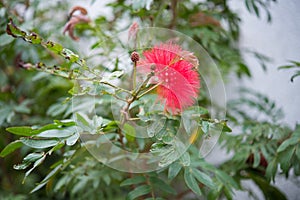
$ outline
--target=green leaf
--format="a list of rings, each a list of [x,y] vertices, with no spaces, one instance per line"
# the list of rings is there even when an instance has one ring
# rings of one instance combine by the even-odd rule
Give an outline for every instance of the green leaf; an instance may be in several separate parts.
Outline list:
[[[292,137],[286,140],[278,147],[277,152],[279,153],[287,149],[288,147],[296,144],[299,143],[299,140],[295,139],[297,138]]]
[[[294,65],[285,65],[283,66],[278,67],[279,70],[284,69],[289,69],[297,67]]]
[[[14,169],[19,170],[23,170],[27,168],[31,163],[36,161],[42,157],[44,156],[44,152],[40,153],[31,153],[26,156],[23,160],[21,164],[15,165],[13,167]]]
[[[2,108],[0,108],[0,114],[1,112],[0,119],[0,125],[2,125],[6,120],[7,122],[9,117],[13,112],[13,108],[10,108],[12,107],[7,105],[3,106],[1,104]]]
[[[116,71],[112,72],[112,73],[108,75],[103,77],[101,81],[103,82],[107,82],[114,79],[119,78],[124,74],[124,71]]]
[[[86,117],[78,113],[76,113],[76,115],[77,125],[83,129],[85,131],[92,132],[90,125],[90,124],[86,118]]]
[[[286,175],[286,176],[288,175],[288,171],[291,165],[291,159],[296,149],[296,146],[291,146],[289,147],[284,151],[279,154],[278,159],[279,157],[280,166],[283,171]]]
[[[57,140],[39,140],[27,138],[20,138],[21,142],[27,146],[38,149],[41,149],[51,147],[56,145],[60,142]]]
[[[133,0],[132,3],[132,8],[135,10],[139,10],[143,8],[146,8],[144,9],[150,10],[150,8],[153,2],[153,0]]]
[[[272,157],[268,152],[265,146],[262,146],[260,149],[262,153],[262,154],[268,162],[272,159]]]
[[[26,32],[25,32],[20,29],[13,23],[12,19],[10,19],[10,21],[7,25],[6,30],[7,34],[12,36],[15,37],[24,37],[26,36]]]
[[[10,44],[14,39],[6,34],[2,34],[0,37],[0,42],[1,40],[0,47]]]
[[[31,136],[37,134],[35,133],[34,133],[32,128],[27,126],[22,126],[18,127],[10,127],[6,129],[7,131],[16,135],[25,136]]]
[[[182,146],[179,147],[179,144],[177,147],[175,143],[171,144],[173,145],[166,145],[162,147],[158,144],[157,145],[153,144],[150,151],[153,153],[155,153],[159,155],[157,156],[161,156],[161,161],[160,159],[159,166],[161,167],[165,167],[167,166],[178,159],[180,156],[179,148],[181,149]]]
[[[300,160],[300,145],[297,145],[297,147],[295,151],[295,155],[297,156],[298,160]]]
[[[222,131],[223,132],[232,132],[232,129],[228,126],[226,122],[221,122],[222,126],[223,126]]]
[[[148,185],[144,185],[140,186],[136,188],[130,192],[129,192],[127,197],[126,199],[132,200],[147,194],[151,192],[151,187]]]
[[[10,154],[16,150],[23,146],[23,144],[20,140],[16,140],[16,141],[10,143],[1,151],[0,156],[0,157],[4,157]]]
[[[251,173],[250,171],[249,175],[252,180],[253,180],[263,193],[266,200],[267,199],[281,200],[285,200],[287,199],[283,193],[275,187],[273,186],[263,177],[254,173]]]
[[[275,176],[277,171],[278,163],[277,165],[277,161],[278,160],[274,159],[270,162],[269,161],[266,171],[266,176],[268,180],[273,180],[271,181],[275,182]]]
[[[76,126],[76,124],[73,120],[69,119],[65,119],[67,120],[54,120],[54,123],[61,127],[67,127]]]
[[[133,142],[134,141],[136,136],[136,132],[134,127],[127,123],[125,123],[123,127],[123,130],[125,134],[126,139],[130,142]]]
[[[166,128],[166,129],[163,135],[162,134],[162,139],[163,143],[168,144],[172,144],[173,141],[175,136],[174,133],[175,132],[174,129]]]
[[[185,130],[186,128],[187,133],[190,134],[197,128],[197,122],[201,117],[201,115],[205,115],[208,114],[207,108],[206,110],[205,108],[198,106],[193,106],[185,110],[182,114],[182,119],[181,117]]]
[[[261,17],[260,16],[259,10],[256,4],[255,3],[251,4],[253,5],[253,9],[257,17]]]
[[[58,104],[54,104],[49,107],[49,109],[48,109],[46,114],[52,117],[58,116],[64,114],[69,107],[70,106],[66,103],[64,104],[58,103],[60,104],[56,103]]]
[[[69,146],[71,146],[75,144],[78,140],[80,136],[81,135],[77,132],[75,133],[66,139],[66,144]]]
[[[153,120],[153,122],[148,126],[147,127],[147,132],[149,137],[152,137],[158,135],[158,133],[159,133],[165,130],[165,124],[164,122],[166,121],[162,120]]]
[[[108,186],[109,186],[111,181],[111,177],[107,174],[104,174],[102,177],[102,178],[106,184]]]
[[[197,169],[193,169],[192,172],[195,178],[200,182],[212,189],[214,189],[216,187],[214,183],[210,177],[206,174],[202,172]]]
[[[124,180],[120,185],[121,187],[125,186],[138,184],[141,183],[146,182],[146,178],[143,176],[135,176],[135,177]]]
[[[8,35],[10,35],[14,37],[19,37],[24,39],[24,40],[33,44],[41,44],[42,40],[42,38],[35,33],[33,32],[29,34],[28,34],[24,31],[19,28],[13,23],[12,19],[10,19],[10,21],[7,25],[6,31]]]
[[[251,9],[249,3],[251,2],[249,0],[245,0],[245,4],[248,11],[251,12]]]
[[[150,181],[153,185],[155,187],[159,190],[165,191],[166,192],[170,194],[175,194],[175,196],[177,192],[169,185],[161,179],[160,179],[157,177],[154,176],[149,178]]]
[[[235,180],[230,176],[226,173],[220,170],[216,170],[215,172],[216,176],[225,186],[229,186],[230,185],[235,188],[238,189],[239,187]]]
[[[181,164],[177,162],[173,162],[169,167],[168,174],[168,179],[172,180],[172,179],[176,177],[180,171],[182,167],[182,166]]]
[[[200,196],[202,195],[202,193],[196,180],[191,172],[191,169],[189,168],[185,168],[184,175],[184,179],[187,186],[196,194]]]
[[[65,188],[67,184],[70,179],[71,179],[70,176],[69,177],[67,173],[66,175],[62,176],[57,182],[55,186],[53,191],[56,192],[60,191],[64,186]]]
[[[26,172],[24,178],[22,182],[24,183],[26,178],[28,177],[26,176],[30,176],[29,175],[35,168],[41,164],[42,164],[46,157],[46,155],[44,155],[44,156],[34,162],[34,164],[32,168]]]
[[[29,166],[30,166],[31,163],[20,163],[22,164],[17,164],[13,166],[13,169],[18,170],[23,170],[27,168]]]
[[[79,192],[84,190],[88,182],[88,177],[84,176],[83,176],[79,179],[78,179],[72,188],[71,193],[71,195],[74,195]]]
[[[300,62],[299,61],[295,61],[291,60],[289,61],[294,64],[295,67],[300,67]]]
[[[182,166],[190,166],[191,162],[190,156],[188,152],[185,152],[180,158],[180,162]]]
[[[104,132],[111,132],[117,129],[118,128],[118,124],[120,124],[120,122],[118,121],[112,121],[108,123],[103,129]]]
[[[55,53],[59,53],[62,52],[63,48],[63,47],[62,45],[51,41],[47,41],[46,46],[47,48]]]
[[[60,142],[52,148],[49,154],[51,154],[53,152],[58,150],[62,148],[65,144],[62,140],[61,142]]]
[[[34,127],[33,128],[33,132],[35,135],[45,131],[48,130],[57,129],[61,126],[57,124],[48,124],[42,127],[39,127],[38,129]]]
[[[44,152],[40,153],[31,153],[26,156],[23,160],[25,162],[34,162],[40,158],[44,155]]]
[[[30,114],[30,110],[27,106],[29,103],[29,101],[25,101],[27,100],[24,101],[20,104],[16,106],[14,106],[14,111],[19,113]]]
[[[74,134],[75,130],[76,132],[75,127],[73,128],[57,129],[47,130],[42,132],[37,135],[38,137],[51,138],[64,138],[69,137]]]
[[[39,190],[40,189],[46,184],[50,181],[49,180],[55,176],[61,168],[62,165],[59,165],[55,168],[49,173],[48,174],[34,189],[29,192],[32,193]]]
[[[260,152],[256,150],[254,152],[254,158],[253,167],[255,168],[259,166],[261,157],[260,154]]]
[[[290,78],[291,82],[294,82],[294,79],[299,76],[300,76],[300,71],[298,71]]]
[[[27,39],[33,44],[41,44],[42,40],[43,40],[40,36],[33,32],[31,33],[29,33],[31,34],[27,36]]]
[[[62,56],[65,56],[63,57],[73,63],[78,61],[79,60],[79,56],[72,51],[68,49],[64,48],[63,49],[61,53]]]
[[[206,108],[199,106],[192,106],[188,108],[184,111],[184,113],[186,112],[192,114],[196,114],[198,118],[199,117],[202,115],[204,115],[208,114],[208,110]]]
[[[209,127],[209,122],[207,121],[202,121],[202,125],[201,128],[202,130],[205,134],[208,133]]]
[[[33,193],[37,191],[47,184],[48,181],[40,183],[35,187],[35,188],[30,191],[30,193]]]

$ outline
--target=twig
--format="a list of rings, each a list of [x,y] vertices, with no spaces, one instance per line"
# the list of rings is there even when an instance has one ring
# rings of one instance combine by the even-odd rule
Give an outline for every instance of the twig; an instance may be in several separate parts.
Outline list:
[[[143,96],[157,87],[163,83],[161,82],[153,86],[141,94],[137,96],[137,99],[141,98]]]

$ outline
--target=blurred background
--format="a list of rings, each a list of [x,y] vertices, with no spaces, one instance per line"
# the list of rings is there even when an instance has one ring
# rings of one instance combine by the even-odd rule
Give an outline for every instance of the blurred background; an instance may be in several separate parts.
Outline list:
[[[244,49],[254,50],[263,53],[271,59],[267,66],[267,71],[263,70],[255,58],[247,53],[242,54],[251,67],[251,71],[253,75],[250,79],[234,80],[234,77],[226,88],[227,99],[234,99],[237,95],[237,88],[243,85],[261,92],[275,101],[277,105],[283,109],[285,116],[283,120],[288,125],[293,128],[295,124],[300,122],[300,80],[295,80],[292,84],[289,78],[293,75],[293,71],[288,71],[278,70],[278,66],[286,65],[291,60],[295,60],[299,59],[300,53],[300,15],[299,11],[300,5],[300,1],[296,0],[283,1],[279,1],[271,7],[270,11],[272,16],[272,22],[268,23],[264,15],[259,19],[253,15],[249,14],[246,9],[243,2],[238,0],[232,0],[229,5],[240,14],[242,20],[241,29],[240,46]],[[274,184],[287,194],[288,199],[295,200],[299,198],[300,192],[299,188],[300,184],[300,179],[296,177],[287,180],[283,177],[279,177]],[[212,153],[208,155],[208,159],[216,163],[220,163],[231,157],[223,151],[216,147]],[[248,199],[247,194],[241,192],[237,192],[237,199]],[[247,182],[248,187],[255,188],[254,184]],[[260,194],[260,198],[263,199],[262,194]],[[255,190],[259,193],[258,189]]]
[[[283,108],[285,115],[284,121],[291,126],[300,121],[299,111],[300,113],[300,83],[298,79],[293,83],[290,82],[290,78],[294,73],[291,71],[286,71],[278,70],[278,66],[286,65],[291,60],[296,60],[299,58],[300,48],[300,25],[299,27],[300,17],[299,10],[300,6],[300,2],[296,0],[284,1],[278,1],[278,3],[272,5],[271,12],[272,18],[272,22],[268,24],[263,15],[261,20],[250,14],[246,11],[242,1],[235,0],[230,3],[232,8],[241,14],[242,21],[241,26],[241,35],[240,42],[241,48],[244,48],[257,51],[262,52],[271,59],[267,66],[267,70],[265,73],[254,58],[244,53],[245,62],[251,63],[251,70],[254,76],[250,79],[246,79],[242,80],[243,84],[248,87],[255,89],[265,94],[276,101],[279,106]],[[229,90],[227,93],[230,97],[233,92],[231,89],[235,83],[229,86]]]

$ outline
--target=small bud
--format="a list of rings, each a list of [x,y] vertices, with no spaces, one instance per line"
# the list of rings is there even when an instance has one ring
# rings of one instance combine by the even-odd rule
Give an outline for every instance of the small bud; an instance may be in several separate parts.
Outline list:
[[[131,39],[135,41],[136,40],[139,27],[138,23],[136,22],[135,22],[130,26],[128,34],[128,40],[132,40]]]
[[[140,57],[138,53],[134,51],[134,52],[131,53],[131,58],[132,62],[136,62],[139,61]]]
[[[153,72],[156,68],[156,65],[152,64],[150,67],[150,68]]]

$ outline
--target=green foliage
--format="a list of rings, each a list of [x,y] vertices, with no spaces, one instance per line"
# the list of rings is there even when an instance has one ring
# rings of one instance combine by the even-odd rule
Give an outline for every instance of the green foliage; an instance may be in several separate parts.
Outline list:
[[[21,147],[22,147],[23,143],[21,141],[17,140],[15,141],[14,141],[9,144],[1,151],[0,156],[3,157],[7,156],[8,155],[16,150]]]
[[[296,69],[295,73],[294,74],[291,78],[292,79],[290,79],[292,83],[296,77],[300,76],[300,69],[299,71],[300,66],[300,62],[294,61],[290,61],[291,64],[289,65],[280,66],[278,69]]]
[[[234,174],[234,177],[239,180],[250,179],[259,186],[265,196],[266,199],[276,195],[278,199],[286,199],[285,195],[268,183],[272,181],[274,182],[280,166],[281,172],[287,177],[288,177],[292,168],[296,177],[299,175],[299,158],[297,154],[300,142],[299,137],[299,125],[296,125],[295,129],[293,130],[288,127],[281,124],[280,120],[282,117],[282,111],[276,107],[275,103],[271,101],[265,96],[259,93],[248,90],[242,90],[242,97],[231,104],[232,108],[230,110],[237,113],[238,119],[233,120],[240,128],[240,134],[233,135],[225,134],[222,136],[222,140],[223,147],[230,151],[235,152],[232,159],[222,164],[221,168],[230,173]],[[254,114],[257,109],[261,115],[262,113],[262,118],[260,119],[255,115],[241,111],[247,107],[252,109]],[[250,95],[250,98],[245,98],[244,95]]]
[[[271,185],[278,173],[278,166],[287,177],[292,170],[297,177],[300,173],[300,125],[293,130],[279,123],[284,114],[274,103],[262,94],[244,89],[240,90],[242,97],[228,104],[228,119],[212,119],[208,110],[218,111],[223,109],[211,104],[208,90],[204,86],[198,99],[199,106],[189,107],[179,115],[170,115],[161,108],[153,109],[156,97],[154,93],[156,86],[148,83],[152,75],[148,74],[140,84],[132,83],[133,87],[121,87],[115,83],[122,82],[128,85],[130,74],[121,58],[109,60],[111,55],[118,49],[117,43],[126,49],[121,41],[116,41],[113,34],[128,28],[135,19],[142,27],[153,26],[170,28],[186,34],[201,44],[221,69],[222,78],[229,80],[228,75],[233,72],[238,78],[251,77],[251,72],[241,55],[242,51],[238,47],[241,20],[238,14],[231,10],[226,0],[188,1],[170,1],[136,0],[132,1],[113,1],[106,6],[112,11],[112,18],[100,14],[86,23],[77,23],[68,31],[75,31],[80,37],[79,45],[59,32],[68,20],[69,1],[42,2],[38,1],[0,1],[0,64],[0,105],[1,157],[6,157],[0,172],[3,178],[0,193],[4,193],[4,198],[27,199],[53,198],[58,199],[116,199],[139,199],[186,199],[202,197],[209,199],[233,199],[235,190],[248,190],[241,184],[241,180],[251,180],[261,189],[266,199],[273,198],[285,199],[284,195],[275,187]],[[109,142],[116,147],[104,149],[108,152],[117,152],[119,147],[130,152],[149,153],[159,158],[158,171],[141,173],[123,172],[108,167],[91,155],[84,146],[93,147],[105,146]],[[214,131],[222,132],[221,145],[233,154],[232,158],[218,166],[211,165],[200,155],[198,144],[213,136]],[[269,10],[272,0],[245,0],[245,5],[249,12],[259,17],[265,12],[269,21],[272,19]],[[253,55],[264,68],[269,59],[260,53],[247,51]],[[134,123],[147,126],[143,133],[147,138],[139,138],[140,131],[135,131]],[[79,143],[79,132],[97,139]],[[20,171],[4,171],[11,168],[13,164],[14,170],[26,170],[22,186],[20,186]],[[281,67],[290,69],[299,67],[299,63],[292,61],[292,65]],[[112,62],[112,66],[98,61],[104,58]],[[92,117],[83,113],[84,109],[96,114]],[[134,155],[125,159],[133,160],[138,159]],[[87,55],[83,47],[94,53]],[[200,62],[200,70],[208,71]],[[183,136],[185,144],[177,139]],[[116,114],[117,107],[123,111]],[[132,49],[128,49],[128,59]],[[83,14],[85,10],[76,10]],[[297,70],[291,81],[297,76]],[[122,156],[112,158],[118,160]],[[5,195],[10,193],[21,195]],[[84,97],[77,102],[78,97]],[[194,50],[192,44],[189,49]]]
[[[267,19],[270,23],[271,19],[271,14],[269,10],[270,3],[275,2],[277,1],[275,0],[245,0],[245,4],[247,9],[250,13],[255,13],[256,16],[259,17],[261,16],[261,9],[262,9],[266,12],[267,18]]]

